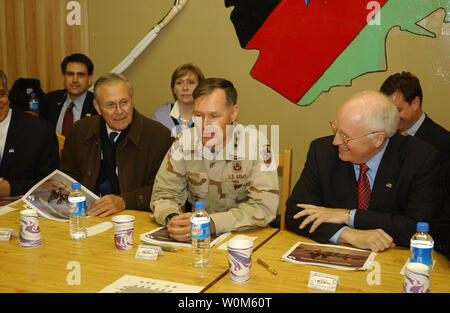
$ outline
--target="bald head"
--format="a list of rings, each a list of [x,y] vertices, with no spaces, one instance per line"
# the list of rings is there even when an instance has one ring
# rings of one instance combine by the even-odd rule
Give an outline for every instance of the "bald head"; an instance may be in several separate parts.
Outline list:
[[[368,90],[358,93],[353,96],[342,105],[338,112],[338,116],[346,119],[350,122],[365,128],[365,131],[369,133],[376,132],[384,132],[387,137],[392,137],[396,132],[399,120],[398,111],[389,98],[380,92]]]
[[[366,162],[385,147],[388,138],[392,136],[396,133],[398,122],[398,112],[396,108],[385,95],[375,91],[365,91],[355,95],[343,104],[338,111],[334,125],[335,136],[332,144],[338,147],[339,157],[342,161],[349,162],[356,164],[361,164]]]

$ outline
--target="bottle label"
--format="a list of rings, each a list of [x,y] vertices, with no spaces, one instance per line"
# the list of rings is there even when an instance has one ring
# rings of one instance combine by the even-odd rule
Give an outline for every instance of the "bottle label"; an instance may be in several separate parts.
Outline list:
[[[35,100],[31,100],[33,101],[30,101],[30,110],[33,111],[37,111],[38,109],[39,102]]]
[[[69,209],[70,215],[80,216],[81,215],[86,213],[86,202],[84,201],[80,201],[78,202],[69,202]]]
[[[210,237],[210,221],[209,217],[196,217],[198,218],[193,218],[191,221],[191,233],[192,239],[205,239]]]
[[[421,263],[427,265],[432,265],[432,254],[433,248],[429,248],[411,247],[411,255],[410,262],[415,263]]]

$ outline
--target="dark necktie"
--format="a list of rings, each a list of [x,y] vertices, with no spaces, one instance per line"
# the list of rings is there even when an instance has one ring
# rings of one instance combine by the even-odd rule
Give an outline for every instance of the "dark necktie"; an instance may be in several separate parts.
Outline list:
[[[71,102],[69,106],[66,110],[63,121],[62,134],[66,137],[73,123],[73,106],[76,104],[73,102]]]
[[[119,133],[117,132],[111,132],[109,136],[109,139],[111,146],[114,146],[115,141],[114,143],[114,141],[116,137],[117,137]]]
[[[369,206],[371,190],[370,192],[370,184],[368,178],[366,174],[369,168],[366,164],[360,164],[360,171],[359,178],[357,183],[358,193],[358,208],[361,210],[367,210]]]

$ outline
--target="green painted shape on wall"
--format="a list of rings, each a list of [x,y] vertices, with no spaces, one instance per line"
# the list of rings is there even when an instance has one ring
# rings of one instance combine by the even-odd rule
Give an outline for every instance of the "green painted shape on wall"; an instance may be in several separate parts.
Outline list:
[[[380,25],[375,24],[371,25],[367,24],[351,43],[336,59],[301,99],[297,104],[303,106],[311,104],[324,92],[328,92],[332,87],[339,86],[350,86],[352,80],[367,73],[375,72],[386,70],[386,39],[389,32],[394,27],[399,26],[401,30],[408,31],[414,34],[426,36],[435,38],[435,34],[416,24],[440,8],[444,8],[446,14],[443,22],[450,22],[450,0],[389,0],[381,9],[379,13]]]

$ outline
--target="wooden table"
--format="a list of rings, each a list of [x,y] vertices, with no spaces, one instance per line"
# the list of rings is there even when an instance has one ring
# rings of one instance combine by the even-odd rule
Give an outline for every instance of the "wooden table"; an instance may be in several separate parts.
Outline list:
[[[398,293],[402,291],[404,277],[399,273],[410,255],[407,248],[399,247],[378,253],[374,260],[379,265],[364,271],[350,271],[333,269],[327,267],[289,263],[282,260],[282,256],[298,241],[315,243],[311,240],[288,231],[282,230],[273,237],[252,255],[251,279],[247,283],[239,284],[231,282],[228,274],[205,291],[209,293],[310,293],[323,292],[307,287],[310,273],[312,271],[334,275],[340,277],[336,292],[349,293]],[[434,252],[435,266],[432,272],[432,293],[450,293],[450,262],[441,254]],[[257,263],[257,257],[262,259],[277,270],[278,274],[274,275]]]
[[[166,252],[155,261],[135,259],[136,250],[140,243],[139,235],[160,226],[150,220],[148,212],[132,211],[125,211],[120,214],[130,214],[135,216],[134,242],[132,250],[120,251],[115,248],[112,229],[80,241],[70,240],[68,223],[43,219],[39,220],[43,243],[40,247],[29,249],[19,248],[17,236],[8,242],[0,241],[0,292],[42,292],[46,293],[97,292],[126,274],[199,286],[209,286],[226,274],[228,270],[227,251],[213,247],[211,265],[206,268],[194,268],[191,263],[191,252],[189,248],[180,247],[177,252]],[[279,230],[274,228],[264,228],[239,233],[258,237],[255,241],[255,247],[259,247]],[[11,228],[19,232],[19,210],[0,216],[0,227]],[[87,227],[106,221],[111,221],[111,216],[106,218],[91,217],[87,221]],[[71,285],[67,282],[73,280],[76,268],[72,264],[79,264],[80,276],[80,285]],[[228,240],[237,234],[233,234],[225,240]]]

